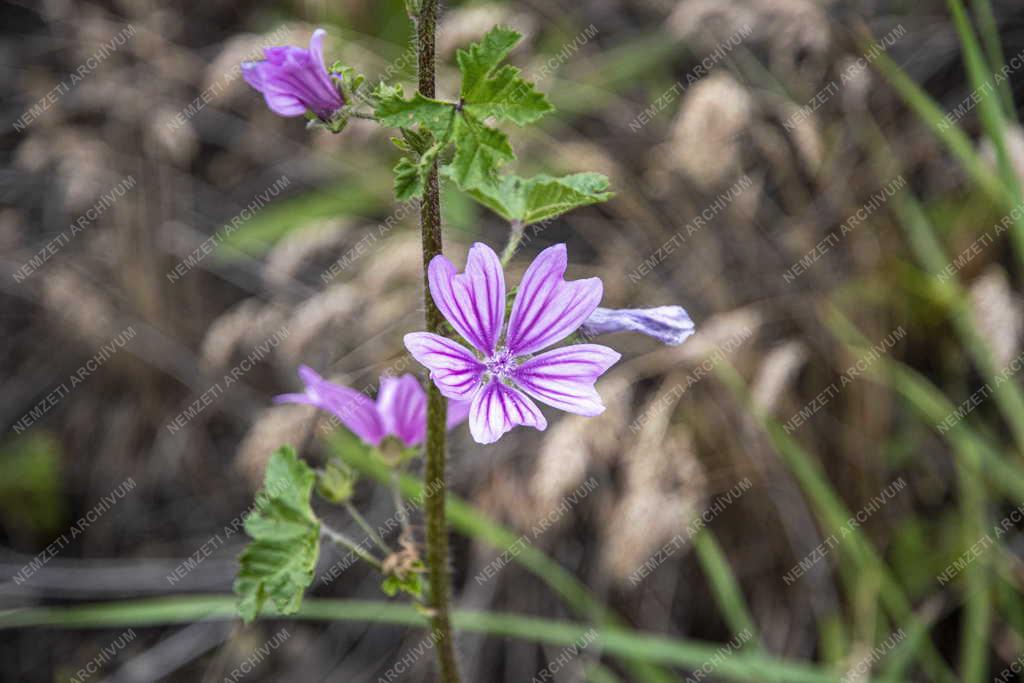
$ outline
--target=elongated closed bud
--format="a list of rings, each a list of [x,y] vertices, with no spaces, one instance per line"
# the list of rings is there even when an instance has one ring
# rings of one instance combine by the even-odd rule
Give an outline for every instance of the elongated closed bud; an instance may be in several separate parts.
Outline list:
[[[597,307],[581,327],[581,333],[588,338],[604,334],[623,332],[635,332],[647,335],[667,345],[673,346],[681,344],[695,332],[695,325],[685,309],[679,306],[661,306],[644,309],[612,309]]]

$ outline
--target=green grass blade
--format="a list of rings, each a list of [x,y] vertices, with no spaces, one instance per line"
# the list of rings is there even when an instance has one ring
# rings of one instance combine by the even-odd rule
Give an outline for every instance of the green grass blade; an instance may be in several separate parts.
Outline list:
[[[968,565],[965,570],[966,603],[961,628],[961,642],[960,659],[961,675],[964,683],[981,683],[986,680],[988,669],[988,651],[992,614],[992,607],[989,580],[990,574],[987,557],[982,557]],[[988,533],[988,520],[985,505],[986,494],[983,480],[971,461],[963,458],[958,464],[958,474],[961,493],[961,509],[964,520],[963,547],[969,548]]]
[[[1023,199],[1019,182],[1007,149],[1007,122],[997,97],[991,71],[986,67],[986,60],[961,0],[949,0],[948,2],[964,55],[964,61],[973,93],[978,95],[978,107],[980,120],[987,136],[994,146],[1000,175],[1014,206],[1020,205]],[[1016,220],[1012,234],[1019,263],[1024,269],[1024,221]]]
[[[999,71],[1006,63],[999,35],[999,29],[990,0],[975,0],[974,7],[990,71],[994,73]],[[1005,115],[1012,120],[1016,120],[1016,110],[1012,92],[1010,86],[1009,79],[1003,79],[997,83]]]
[[[922,644],[928,637],[928,632],[934,623],[934,617],[928,618],[922,617],[914,622],[909,629],[903,631],[903,638],[894,650],[886,655],[885,660],[878,678],[880,683],[902,683],[908,679],[906,671],[910,666],[915,654]],[[936,616],[939,610],[934,610]]]
[[[745,632],[750,639],[745,646],[755,649],[761,648],[759,635],[737,580],[720,545],[710,529],[704,526],[695,536],[693,542],[697,557],[710,584],[716,601],[733,633],[738,636]]]
[[[612,627],[602,627],[596,645],[609,654],[656,664],[698,669],[714,659],[716,677],[735,681],[758,681],[770,676],[792,683],[836,683],[838,679],[806,664],[786,661],[751,652],[738,652],[721,657],[719,644],[673,638]],[[184,596],[62,607],[38,607],[0,612],[0,628],[54,627],[71,628],[106,628],[124,626],[152,626],[208,620],[233,620],[237,618],[234,596],[221,595]],[[456,610],[452,618],[459,630],[561,646],[572,645],[593,627],[587,625],[511,614]],[[267,619],[285,619],[362,622],[427,628],[427,619],[410,604],[389,602],[308,598],[297,614],[288,616],[266,615]]]
[[[916,83],[884,52],[878,54],[873,64],[878,71],[890,84],[929,129],[946,145],[968,174],[985,192],[1008,210],[1015,205],[1013,198],[998,176],[989,169],[975,149],[969,137],[956,125],[947,122],[943,111],[925,91]]]

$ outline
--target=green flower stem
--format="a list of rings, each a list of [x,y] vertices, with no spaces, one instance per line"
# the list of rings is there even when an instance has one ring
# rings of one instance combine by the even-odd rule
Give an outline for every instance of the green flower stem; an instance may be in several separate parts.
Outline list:
[[[427,430],[424,448],[426,495],[424,502],[426,522],[426,560],[428,571],[429,596],[427,604],[435,639],[441,683],[459,683],[460,679],[454,649],[454,636],[450,621],[450,587],[447,526],[445,509],[446,487],[445,439],[446,435],[446,402],[435,385],[428,381]],[[421,207],[421,235],[424,270],[424,300],[427,331],[441,333],[443,317],[430,296],[426,270],[431,260],[442,253],[442,242],[438,169],[436,160],[428,171]],[[418,88],[423,97],[433,98],[435,94],[435,40],[438,0],[422,0],[413,15],[418,51]]]
[[[360,558],[380,571],[383,571],[382,563],[364,549],[357,543],[342,533],[333,529],[322,523],[321,524],[321,535],[340,547],[344,548],[353,552]]]
[[[523,236],[525,225],[522,221],[516,220],[512,220],[510,226],[509,240],[501,255],[501,262],[502,266],[506,266],[517,250]]]
[[[386,555],[390,555],[393,551],[389,548],[373,528],[350,502],[346,501],[344,504],[345,509],[353,518],[360,527]]]

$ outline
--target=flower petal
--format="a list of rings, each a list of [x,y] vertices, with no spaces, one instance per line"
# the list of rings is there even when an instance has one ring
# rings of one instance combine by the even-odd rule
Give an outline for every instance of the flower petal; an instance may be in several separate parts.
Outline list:
[[[484,355],[494,354],[504,321],[505,301],[505,283],[501,264],[495,252],[482,243],[476,243],[470,249],[464,274],[457,274],[454,265],[444,256],[435,256],[428,267],[428,279],[432,298],[444,316],[459,334]]]
[[[308,366],[304,365],[300,365],[298,369],[298,374],[307,389],[307,394],[311,393],[311,387],[315,387],[319,384],[326,382],[317,372]]]
[[[305,393],[289,393],[285,394],[276,395],[272,398],[272,402],[276,404],[293,403],[298,404],[317,405],[317,402]]]
[[[267,62],[255,61],[246,61],[241,64],[242,75],[245,81],[252,87],[257,90],[262,92],[264,85],[264,76],[263,65]]]
[[[307,107],[295,96],[283,90],[274,83],[272,77],[268,78],[267,74],[268,62],[245,62],[242,66],[243,77],[252,87],[263,94],[268,107],[275,113],[281,116],[289,117],[302,115],[307,111]]]
[[[329,118],[337,108],[344,105],[345,101],[334,82],[326,65],[323,53],[323,41],[327,34],[326,30],[319,28],[311,34],[309,53],[311,63],[316,67],[311,73],[315,74],[317,81],[322,92],[331,94],[329,109],[318,113],[325,118]],[[335,97],[338,104],[334,105]]]
[[[484,367],[473,355],[470,351],[458,343],[435,334],[422,332],[406,334],[404,338],[404,344],[414,358],[430,370],[430,377],[445,397],[457,400],[469,400],[478,388]]]
[[[292,46],[270,46],[263,49],[265,61],[271,64],[278,66],[283,65],[291,51],[299,48],[295,48]]]
[[[291,402],[312,404],[331,413],[363,441],[372,445],[378,445],[386,433],[384,425],[375,405],[365,394],[324,379],[308,366],[300,366],[299,374],[306,386],[305,394],[286,394],[275,397],[275,402]]]
[[[504,434],[517,425],[531,426],[543,432],[548,423],[536,405],[523,393],[492,378],[472,399],[469,416],[469,425],[471,434],[477,443],[486,444],[495,442]]]
[[[516,355],[532,353],[558,342],[576,330],[590,315],[600,301],[603,293],[603,285],[598,277],[567,282],[563,278],[568,263],[565,244],[558,244],[544,250],[535,259],[523,276],[510,316],[506,344],[510,351]]]
[[[263,93],[265,101],[269,109],[280,116],[291,117],[303,115],[307,109],[305,105],[299,100],[292,95],[274,90],[268,90]]]
[[[534,398],[550,406],[572,413],[588,416],[598,415],[604,411],[604,406],[593,385],[597,378],[622,357],[619,353],[605,346],[593,344],[580,344],[562,347],[537,355],[519,366],[514,373],[514,379],[521,389]]]
[[[598,307],[582,325],[581,332],[589,337],[620,332],[637,332],[651,337],[667,345],[674,346],[682,343],[694,333],[694,322],[681,306],[661,306],[647,309],[610,309]]]
[[[413,374],[406,374],[399,377],[381,377],[376,404],[387,434],[397,436],[407,447],[420,443],[424,438],[426,423],[427,399],[426,394],[418,379]]]
[[[309,53],[315,65],[317,65],[320,71],[326,75],[327,69],[324,59],[323,52],[323,41],[327,34],[326,30],[318,27],[311,35],[309,46]]]
[[[449,400],[448,405],[446,421],[446,429],[450,430],[463,422],[468,418],[471,402],[465,401]]]

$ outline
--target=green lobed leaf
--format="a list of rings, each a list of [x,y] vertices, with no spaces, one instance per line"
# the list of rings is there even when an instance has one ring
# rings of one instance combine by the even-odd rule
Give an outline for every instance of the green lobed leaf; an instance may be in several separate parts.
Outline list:
[[[402,129],[404,143],[398,146],[410,155],[395,166],[395,192],[399,201],[422,195],[426,177],[433,163],[450,143],[454,143],[455,152],[448,175],[456,181],[460,188],[467,191],[495,183],[497,168],[515,157],[507,136],[486,124],[485,119],[509,120],[519,125],[529,124],[554,109],[545,97],[520,77],[520,70],[510,65],[499,65],[522,36],[511,29],[496,26],[482,40],[458,52],[457,58],[463,77],[459,104],[427,98],[417,93],[407,100],[400,88],[379,87],[375,90],[377,119],[383,125]],[[565,210],[575,205],[570,202]]]
[[[312,582],[319,551],[320,522],[311,509],[310,499],[316,477],[312,469],[299,459],[291,446],[282,446],[271,457],[266,468],[264,486],[257,495],[254,510],[245,518],[244,528],[252,540],[239,557],[240,567],[234,585],[239,613],[246,622],[253,621],[269,599],[279,613],[294,614],[300,607],[304,591]]]
[[[404,201],[423,194],[424,183],[419,164],[408,157],[401,157],[393,170],[394,174],[394,191],[397,200]]]
[[[417,125],[431,133],[437,141],[448,140],[455,112],[454,104],[428,98],[417,92],[411,99],[404,99],[399,91],[391,91],[391,93],[381,98],[375,110],[375,115],[382,125],[404,129]]]
[[[503,60],[523,36],[509,27],[495,26],[479,41],[457,51],[457,60],[463,78],[461,94],[469,102],[469,97]]]
[[[517,220],[527,225],[555,217],[575,208],[605,201],[611,198],[608,178],[601,173],[578,173],[555,178],[544,174],[526,178],[513,175],[500,176],[495,183],[480,186],[468,191],[472,197],[508,220]]]
[[[522,36],[512,29],[498,26],[486,34],[482,40],[457,53],[457,59],[463,78],[460,94],[465,112],[481,119],[492,117],[501,120],[508,120],[520,125],[532,123],[554,109],[545,96],[534,89],[533,85],[520,77],[520,70],[512,65],[498,66]]]
[[[488,126],[464,110],[455,120],[454,131],[455,154],[451,162],[449,174],[463,190],[468,190],[496,182],[496,169],[501,165],[516,158],[507,137],[504,133]]]

